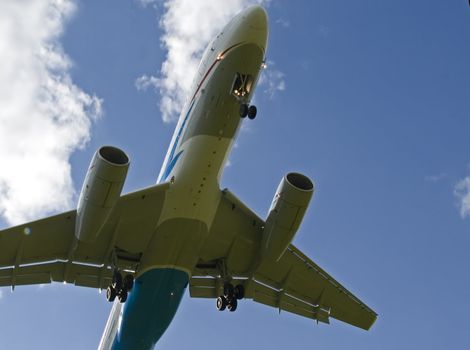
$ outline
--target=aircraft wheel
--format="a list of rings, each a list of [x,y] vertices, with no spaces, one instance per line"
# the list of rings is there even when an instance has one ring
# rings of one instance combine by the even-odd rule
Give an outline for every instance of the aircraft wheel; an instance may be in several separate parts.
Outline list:
[[[257,110],[256,106],[253,105],[249,107],[248,110],[247,114],[249,119],[251,119],[251,120],[255,118],[257,114]]]
[[[123,289],[125,289],[127,291],[131,291],[133,287],[134,283],[134,279],[132,275],[128,274],[124,277],[123,282]]]
[[[232,312],[236,311],[238,302],[237,303],[237,299],[232,299],[228,305],[228,309],[231,313]]]
[[[241,104],[240,106],[239,113],[241,118],[245,118],[247,116],[249,112],[249,108],[247,104]]]
[[[244,298],[245,292],[244,286],[239,284],[240,285],[236,285],[234,289],[234,295],[236,299],[240,300]]]
[[[113,302],[115,299],[117,295],[117,293],[115,289],[111,286],[108,286],[106,293],[106,297],[109,302]]]
[[[122,303],[123,303],[127,300],[128,294],[126,290],[122,289],[118,294],[118,300]]]
[[[223,296],[219,296],[216,301],[216,305],[218,310],[220,311],[224,311],[226,309],[227,305],[227,299]]]

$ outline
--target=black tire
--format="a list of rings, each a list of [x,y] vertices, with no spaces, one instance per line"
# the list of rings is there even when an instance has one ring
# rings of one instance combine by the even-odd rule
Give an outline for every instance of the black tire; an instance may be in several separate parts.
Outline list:
[[[133,287],[134,283],[134,277],[132,275],[128,274],[124,277],[123,282],[123,288],[127,291],[131,291]]]
[[[223,296],[219,296],[216,301],[216,306],[219,311],[224,311],[226,309],[227,305],[227,299]]]
[[[257,110],[256,106],[253,105],[249,107],[248,110],[247,114],[249,119],[253,120],[256,116],[257,114]]]
[[[238,304],[237,299],[233,299],[233,301],[232,299],[228,305],[228,309],[231,313],[232,312],[236,311],[237,307]]]
[[[108,286],[107,290],[106,291],[106,298],[109,302],[113,302],[115,299],[117,295],[117,293],[115,289],[111,286]]]
[[[239,300],[243,299],[245,295],[245,290],[244,286],[239,284],[235,286],[234,291],[235,298]]]
[[[127,299],[128,295],[127,291],[122,289],[118,294],[118,299],[121,303],[125,303]]]
[[[247,104],[241,104],[240,106],[239,113],[241,118],[245,118],[247,116],[249,112],[249,108]]]
[[[223,287],[223,294],[227,297],[229,297],[233,295],[234,291],[234,286],[230,283],[225,283]]]
[[[122,276],[119,272],[115,272],[113,275],[112,283],[111,285],[115,288],[113,289],[118,290],[122,289],[123,282],[122,280]]]

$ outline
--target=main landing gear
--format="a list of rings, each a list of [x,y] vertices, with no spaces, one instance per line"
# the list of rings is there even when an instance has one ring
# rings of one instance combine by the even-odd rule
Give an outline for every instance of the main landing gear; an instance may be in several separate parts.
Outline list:
[[[240,117],[243,118],[244,118],[248,116],[249,119],[253,119],[255,118],[257,113],[257,109],[255,105],[248,106],[248,104],[246,104],[242,103],[240,106],[240,111],[239,109]]]
[[[219,296],[216,301],[216,306],[219,311],[223,311],[227,308],[229,311],[234,312],[237,308],[238,300],[243,299],[245,292],[243,285],[236,285],[235,287],[229,283],[225,283],[224,288],[223,295]]]
[[[113,277],[111,285],[107,289],[106,293],[106,297],[109,302],[113,302],[115,300],[116,296],[120,302],[123,303],[127,300],[128,292],[133,288],[134,280],[133,276],[129,274],[125,275],[123,279],[121,272],[116,271],[113,273]]]

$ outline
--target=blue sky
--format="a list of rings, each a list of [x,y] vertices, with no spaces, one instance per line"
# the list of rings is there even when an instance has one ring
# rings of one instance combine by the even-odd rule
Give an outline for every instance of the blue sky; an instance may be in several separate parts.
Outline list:
[[[158,344],[157,349],[257,348],[388,349],[467,349],[470,339],[468,320],[470,309],[470,208],[463,203],[470,194],[470,10],[467,1],[270,1],[267,9],[271,21],[266,84],[259,86],[256,96],[258,115],[254,121],[245,120],[221,182],[257,212],[264,217],[280,178],[289,171],[301,171],[316,182],[316,192],[294,244],[376,311],[380,317],[368,333],[333,320],[329,327],[244,300],[235,314],[216,312],[214,300],[193,300],[186,295],[171,326]],[[125,187],[126,192],[154,184],[176,123],[162,122],[161,93],[174,94],[178,92],[157,88],[138,89],[135,84],[139,77],[158,77],[167,52],[160,40],[166,29],[158,23],[167,10],[160,2],[147,4],[131,1],[79,1],[52,38],[73,64],[52,70],[69,78],[88,99],[73,90],[72,95],[79,95],[82,111],[72,117],[92,120],[62,160],[71,166],[72,190],[68,203],[57,203],[55,210],[73,206],[92,156],[97,147],[108,143],[122,148],[130,155],[132,163]],[[14,349],[96,349],[111,306],[97,291],[55,284],[46,286],[18,287],[13,294],[6,288],[0,289],[0,337],[3,347]],[[43,164],[13,162],[0,168],[22,178]],[[5,204],[0,204],[1,226],[6,228]],[[0,203],[6,193],[0,182]],[[34,176],[25,181],[36,188]],[[0,107],[0,119],[8,113]],[[53,210],[41,207],[36,213]],[[44,130],[33,129],[40,136]],[[200,18],[201,24],[211,18]]]

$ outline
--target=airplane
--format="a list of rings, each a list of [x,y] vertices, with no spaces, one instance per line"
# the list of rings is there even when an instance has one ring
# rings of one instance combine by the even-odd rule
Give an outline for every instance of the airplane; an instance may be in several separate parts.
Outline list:
[[[215,299],[217,310],[235,312],[239,300],[247,299],[324,323],[333,318],[367,330],[374,324],[378,315],[291,243],[303,219],[314,191],[314,183],[305,175],[291,171],[282,178],[266,218],[261,218],[228,189],[221,190],[219,185],[221,176],[242,121],[256,118],[257,108],[250,103],[265,61],[268,35],[268,18],[264,9],[257,5],[244,9],[230,21],[205,50],[188,99],[178,122],[156,184],[147,188],[123,195],[121,193],[130,162],[125,152],[116,147],[104,146],[96,151],[89,166],[78,201],[77,209],[0,231],[0,287],[60,282],[105,290],[107,298],[113,305],[98,348],[102,350],[152,349],[170,324],[189,285],[190,297]]]

